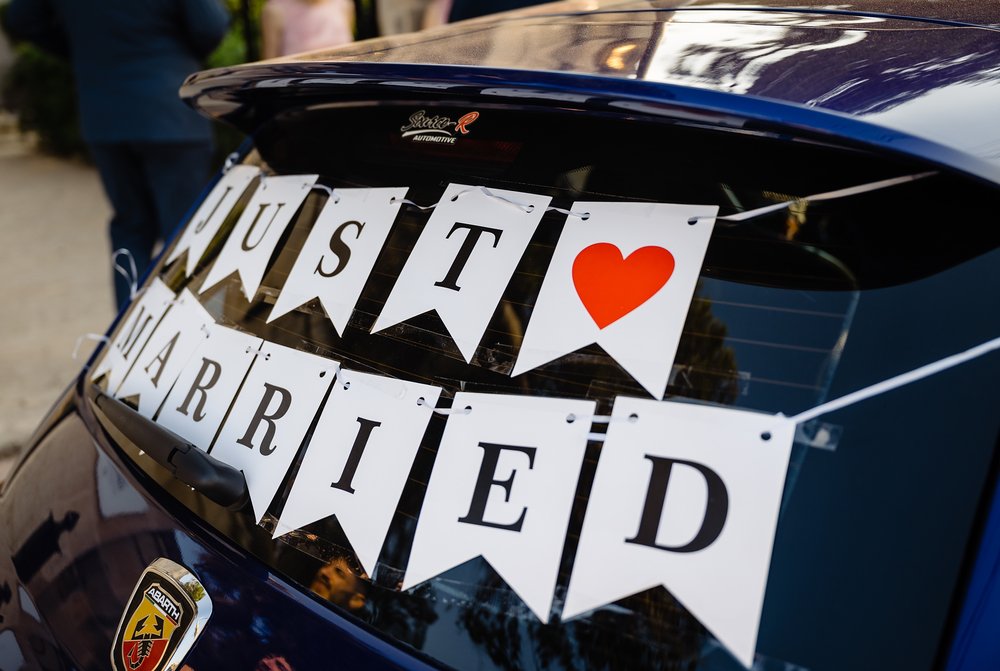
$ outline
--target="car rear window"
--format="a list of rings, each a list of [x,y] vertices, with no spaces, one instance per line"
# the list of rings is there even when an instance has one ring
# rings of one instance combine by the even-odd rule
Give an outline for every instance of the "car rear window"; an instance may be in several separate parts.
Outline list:
[[[565,218],[558,210],[545,213],[469,363],[435,313],[425,313],[381,332],[370,332],[430,213],[449,184],[458,183],[550,196],[554,207],[566,209],[577,201],[715,204],[726,215],[829,190],[924,171],[927,167],[854,148],[759,131],[749,126],[737,130],[572,112],[519,110],[426,102],[288,111],[260,130],[246,161],[270,175],[317,174],[325,187],[409,187],[405,204],[341,337],[315,300],[269,323],[268,316],[329,193],[313,189],[281,239],[256,295],[248,301],[235,274],[202,294],[197,293],[253,188],[247,191],[190,278],[181,262],[161,262],[154,273],[174,291],[190,288],[217,322],[272,342],[339,361],[345,368],[442,387],[445,400],[462,391],[592,400],[606,416],[617,396],[650,397],[647,391],[595,344],[515,377],[510,374]],[[806,202],[744,222],[716,222],[669,379],[666,398],[790,415],[1000,334],[999,229],[991,224],[1000,205],[997,191],[955,176],[939,174],[916,182],[827,202]],[[994,356],[802,426],[796,438],[781,506],[757,649],[759,669],[931,668],[946,638],[981,497],[991,477],[998,430],[996,377],[1000,364]],[[557,616],[544,625],[481,557],[409,590],[401,590],[416,525],[446,418],[434,416],[417,454],[374,573],[365,574],[336,518],[331,516],[272,541],[271,535],[299,466],[293,465],[259,526],[247,511],[232,513],[208,503],[146,462],[141,462],[172,494],[273,569],[346,616],[358,619],[405,648],[447,667],[488,669],[737,669],[741,666],[682,604],[663,588],[650,589],[564,623]],[[565,594],[602,444],[592,440],[587,447],[557,581],[556,613]],[[402,132],[415,115],[459,117],[476,109],[475,131],[453,143],[411,142]]]

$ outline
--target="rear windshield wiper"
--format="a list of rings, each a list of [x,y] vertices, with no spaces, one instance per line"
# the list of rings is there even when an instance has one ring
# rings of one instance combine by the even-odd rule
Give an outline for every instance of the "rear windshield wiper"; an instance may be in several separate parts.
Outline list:
[[[214,502],[231,510],[238,510],[248,503],[248,492],[243,472],[216,459],[166,428],[156,424],[122,402],[91,386],[90,396],[98,420],[106,431],[122,435],[179,480]]]

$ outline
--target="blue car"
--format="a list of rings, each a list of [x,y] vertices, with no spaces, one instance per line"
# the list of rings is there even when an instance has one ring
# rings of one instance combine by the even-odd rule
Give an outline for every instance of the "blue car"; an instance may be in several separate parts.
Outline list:
[[[988,0],[800,2],[573,0],[300,56],[194,74],[180,93],[199,112],[237,128],[250,138],[195,204],[99,350],[41,424],[0,494],[0,669],[159,671],[358,669],[982,670],[1000,668],[1000,500],[997,496],[1000,412],[1000,6]]]

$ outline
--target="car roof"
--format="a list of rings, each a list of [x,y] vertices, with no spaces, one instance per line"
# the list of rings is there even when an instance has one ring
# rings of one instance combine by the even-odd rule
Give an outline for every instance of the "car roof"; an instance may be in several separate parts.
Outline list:
[[[182,94],[210,115],[223,117],[250,133],[271,105],[249,104],[253,89],[270,88],[269,97],[293,97],[273,89],[318,87],[336,82],[448,89],[459,86],[488,88],[493,96],[516,90],[519,97],[556,98],[617,99],[619,108],[652,113],[652,108],[667,102],[682,116],[681,107],[725,120],[734,116],[782,124],[913,155],[1000,184],[1000,2],[973,0],[942,2],[912,0],[824,3],[819,0],[752,2],[571,0],[454,24],[433,30],[372,40],[283,59],[197,75],[187,82]]]

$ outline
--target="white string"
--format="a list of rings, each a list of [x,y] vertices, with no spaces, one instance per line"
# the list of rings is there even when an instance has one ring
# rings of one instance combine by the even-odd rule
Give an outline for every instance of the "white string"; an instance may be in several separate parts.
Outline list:
[[[115,272],[121,275],[129,284],[129,292],[130,300],[134,300],[137,294],[138,282],[138,272],[134,258],[130,250],[124,248],[120,248],[113,251],[112,258]],[[126,270],[118,261],[119,255],[125,255],[129,263],[129,270]]]
[[[832,200],[886,188],[936,175],[937,171],[927,171],[868,183],[807,196],[731,215],[719,216],[700,216],[688,218],[688,223],[692,225],[703,219],[710,219],[734,222],[740,222],[787,208],[798,203]],[[526,213],[534,212],[534,205],[494,193],[485,186],[476,186],[459,192],[450,198],[451,202],[457,201],[459,197],[465,194],[478,191],[486,196],[517,207]],[[390,198],[390,205],[398,202],[415,207],[423,211],[431,210],[440,205],[442,201],[424,206],[406,198],[398,198],[394,196]],[[549,205],[544,211],[552,211],[586,220],[591,216],[591,212],[577,212]],[[329,188],[318,185],[314,188]]]
[[[962,352],[931,363],[864,388],[792,416],[787,419],[797,424],[806,422],[819,416],[846,407],[936,374],[994,351],[1000,348],[1000,338],[996,338]]]
[[[324,185],[318,184],[312,184],[311,189],[324,191],[330,199],[333,199],[334,204],[339,203],[341,199],[339,195],[336,195],[334,189],[330,187]]]
[[[94,333],[85,333],[77,337],[74,348],[72,352],[72,359],[77,361],[80,346],[84,340],[89,340],[97,342],[105,343],[109,342],[109,338],[106,335]]]
[[[457,408],[453,407],[449,408],[439,408],[432,406],[426,401],[424,397],[417,398],[417,405],[428,407],[433,412],[440,415],[467,414],[470,414],[472,410],[471,406],[466,406],[462,408]]]
[[[688,221],[689,225],[703,219],[712,219],[724,221],[739,222],[743,221],[787,208],[798,203],[832,200],[878,190],[921,179],[938,174],[935,170],[882,180],[807,196],[731,215],[719,216],[705,216],[691,217]]]
[[[232,152],[226,157],[222,171],[224,175],[229,172],[237,162],[239,159],[239,152]]]

